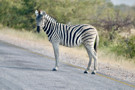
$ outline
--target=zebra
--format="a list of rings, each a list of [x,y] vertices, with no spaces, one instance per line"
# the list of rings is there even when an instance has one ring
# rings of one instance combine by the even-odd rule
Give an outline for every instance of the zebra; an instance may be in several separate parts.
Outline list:
[[[46,13],[45,11],[41,11],[37,10],[35,11],[36,17],[37,29],[42,28],[47,35],[48,36],[48,40],[52,43],[53,48],[55,57],[55,68],[54,66],[53,71],[57,71],[58,70],[59,54],[59,45],[62,45],[68,47],[73,47],[81,45],[85,45],[83,46],[85,47],[89,57],[89,62],[87,67],[84,73],[88,73],[89,69],[90,70],[92,58],[94,59],[94,69],[91,74],[96,74],[96,73],[98,69],[97,60],[98,62],[97,51],[97,47],[99,42],[99,38],[98,33],[96,29],[96,28],[91,25],[86,24],[74,25],[70,25],[59,23],[53,18],[47,14]]]

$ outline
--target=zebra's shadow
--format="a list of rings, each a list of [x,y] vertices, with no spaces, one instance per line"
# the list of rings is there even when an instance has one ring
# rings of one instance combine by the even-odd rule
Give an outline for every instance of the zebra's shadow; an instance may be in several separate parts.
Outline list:
[[[28,67],[16,66],[0,66],[0,68],[3,68],[14,69],[27,71],[53,71],[50,69],[43,68],[37,67]]]

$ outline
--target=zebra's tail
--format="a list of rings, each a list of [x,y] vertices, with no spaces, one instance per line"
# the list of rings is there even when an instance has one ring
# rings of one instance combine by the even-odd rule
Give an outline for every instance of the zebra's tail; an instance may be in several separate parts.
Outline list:
[[[99,44],[99,37],[97,33],[94,46],[95,51],[97,52],[98,42]]]

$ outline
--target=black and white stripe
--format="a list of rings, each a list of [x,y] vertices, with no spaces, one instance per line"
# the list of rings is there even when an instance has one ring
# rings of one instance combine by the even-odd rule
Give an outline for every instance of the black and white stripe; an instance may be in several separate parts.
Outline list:
[[[56,20],[55,20],[51,17],[45,13],[41,16],[37,16],[37,18],[42,18],[40,22],[38,22],[38,21],[37,19],[37,23],[40,23],[42,24],[40,25],[46,33],[48,36],[49,41],[53,44],[54,48],[55,58],[58,59],[57,58],[58,56],[56,52],[55,53],[55,48],[57,51],[58,47],[55,47],[56,43],[58,46],[59,44],[64,46],[71,47],[78,46],[82,44],[85,46],[89,56],[90,59],[90,61],[92,56],[96,62],[97,60],[97,56],[95,51],[96,51],[97,46],[98,42],[98,37],[99,39],[97,31],[93,26],[85,24],[81,25],[69,25],[56,22]],[[91,62],[91,60],[88,65],[87,70],[85,71],[86,73],[89,69]],[[94,70],[97,70],[97,66],[95,62],[95,65]],[[57,59],[55,62],[57,63]],[[57,67],[57,64],[56,63],[56,67]],[[95,47],[94,45],[95,43]]]
[[[93,46],[93,44],[95,41],[95,37],[97,36],[97,32],[95,28],[89,25],[69,25],[58,23],[53,19],[47,15],[44,17],[48,19],[47,20],[44,24],[43,30],[45,31],[48,36],[50,42],[59,42],[61,45],[69,47],[78,46],[82,44],[86,45],[87,44],[91,44],[89,45]],[[54,41],[55,40],[57,41]]]

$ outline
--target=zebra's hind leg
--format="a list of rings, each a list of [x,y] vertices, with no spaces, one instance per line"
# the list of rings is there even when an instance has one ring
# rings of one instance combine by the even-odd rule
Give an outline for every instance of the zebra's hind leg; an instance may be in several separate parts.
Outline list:
[[[89,63],[87,68],[84,73],[87,72],[88,72],[89,69],[91,65],[91,61],[93,57],[94,60],[94,69],[92,73],[92,74],[96,74],[97,68],[98,70],[97,63],[97,55],[94,49],[94,48],[89,45],[86,45],[85,47],[88,53],[89,57]]]
[[[93,70],[92,74],[96,74],[96,73],[98,69],[98,63],[97,52],[93,49],[92,55],[94,59],[94,72]]]
[[[89,58],[89,62],[87,67],[85,71],[83,72],[86,74],[87,74],[91,67],[91,65],[92,59],[90,55]]]
[[[89,58],[89,62],[87,67],[85,71],[83,72],[86,74],[87,74],[91,67],[92,57],[92,56],[88,48],[86,47],[85,47],[87,51]]]
[[[55,59],[55,68],[54,66],[53,71],[57,71],[58,69],[59,56],[59,43],[52,43],[54,51]]]

